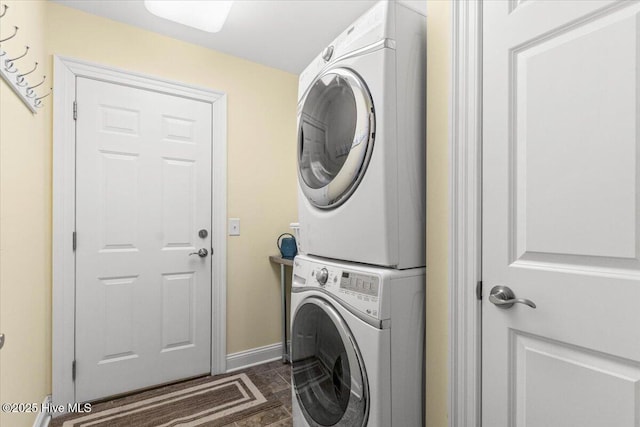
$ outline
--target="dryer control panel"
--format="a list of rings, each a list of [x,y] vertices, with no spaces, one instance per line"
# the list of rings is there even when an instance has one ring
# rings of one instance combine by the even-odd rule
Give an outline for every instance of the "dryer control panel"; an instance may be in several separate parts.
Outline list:
[[[294,267],[294,287],[317,288],[333,295],[344,303],[369,316],[384,320],[381,310],[380,302],[381,290],[381,280],[379,276],[349,269],[339,268],[330,265],[316,264],[305,264],[306,268]]]

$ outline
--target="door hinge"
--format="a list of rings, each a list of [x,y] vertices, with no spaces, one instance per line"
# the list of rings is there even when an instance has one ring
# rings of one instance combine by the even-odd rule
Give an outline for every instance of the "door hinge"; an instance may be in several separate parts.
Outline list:
[[[478,281],[476,287],[476,296],[478,300],[482,300],[482,281]]]
[[[74,359],[72,362],[72,381],[75,381],[76,377],[76,362]]]
[[[77,101],[74,100],[73,105],[73,119],[76,120],[77,120]]]
[[[77,235],[75,231],[73,232],[72,233],[72,245],[73,251],[75,251],[77,246]]]

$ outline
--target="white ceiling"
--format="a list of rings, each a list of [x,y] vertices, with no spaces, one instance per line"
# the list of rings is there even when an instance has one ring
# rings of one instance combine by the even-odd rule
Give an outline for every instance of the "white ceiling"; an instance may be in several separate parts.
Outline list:
[[[175,38],[296,74],[300,73],[322,49],[376,2],[375,0],[236,0],[221,31],[217,33],[208,33],[162,19],[149,13],[141,0],[50,0],[57,3]],[[426,0],[400,0],[404,3],[426,15]]]

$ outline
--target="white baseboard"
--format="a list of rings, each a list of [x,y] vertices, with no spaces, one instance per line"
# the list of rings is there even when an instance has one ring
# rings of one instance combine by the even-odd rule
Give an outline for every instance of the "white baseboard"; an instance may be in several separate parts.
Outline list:
[[[51,420],[51,413],[47,410],[43,411],[41,410],[38,414],[34,422],[33,427],[48,427]],[[50,395],[49,395],[44,398],[41,409],[42,408],[46,409],[51,407],[52,403],[52,399]]]
[[[275,343],[270,345],[255,348],[235,353],[228,354],[226,360],[227,372],[231,372],[268,362],[282,359],[282,343]]]

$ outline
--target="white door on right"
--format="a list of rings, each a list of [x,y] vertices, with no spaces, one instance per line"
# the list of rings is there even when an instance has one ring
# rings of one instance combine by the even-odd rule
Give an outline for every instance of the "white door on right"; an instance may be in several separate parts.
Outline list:
[[[483,2],[483,359],[482,421],[484,427],[640,427],[640,6],[639,2],[510,0]],[[511,306],[491,303],[489,295],[497,284],[510,288],[517,298],[528,299],[537,306],[532,309],[521,301]],[[497,303],[507,298],[503,292],[493,299]]]

